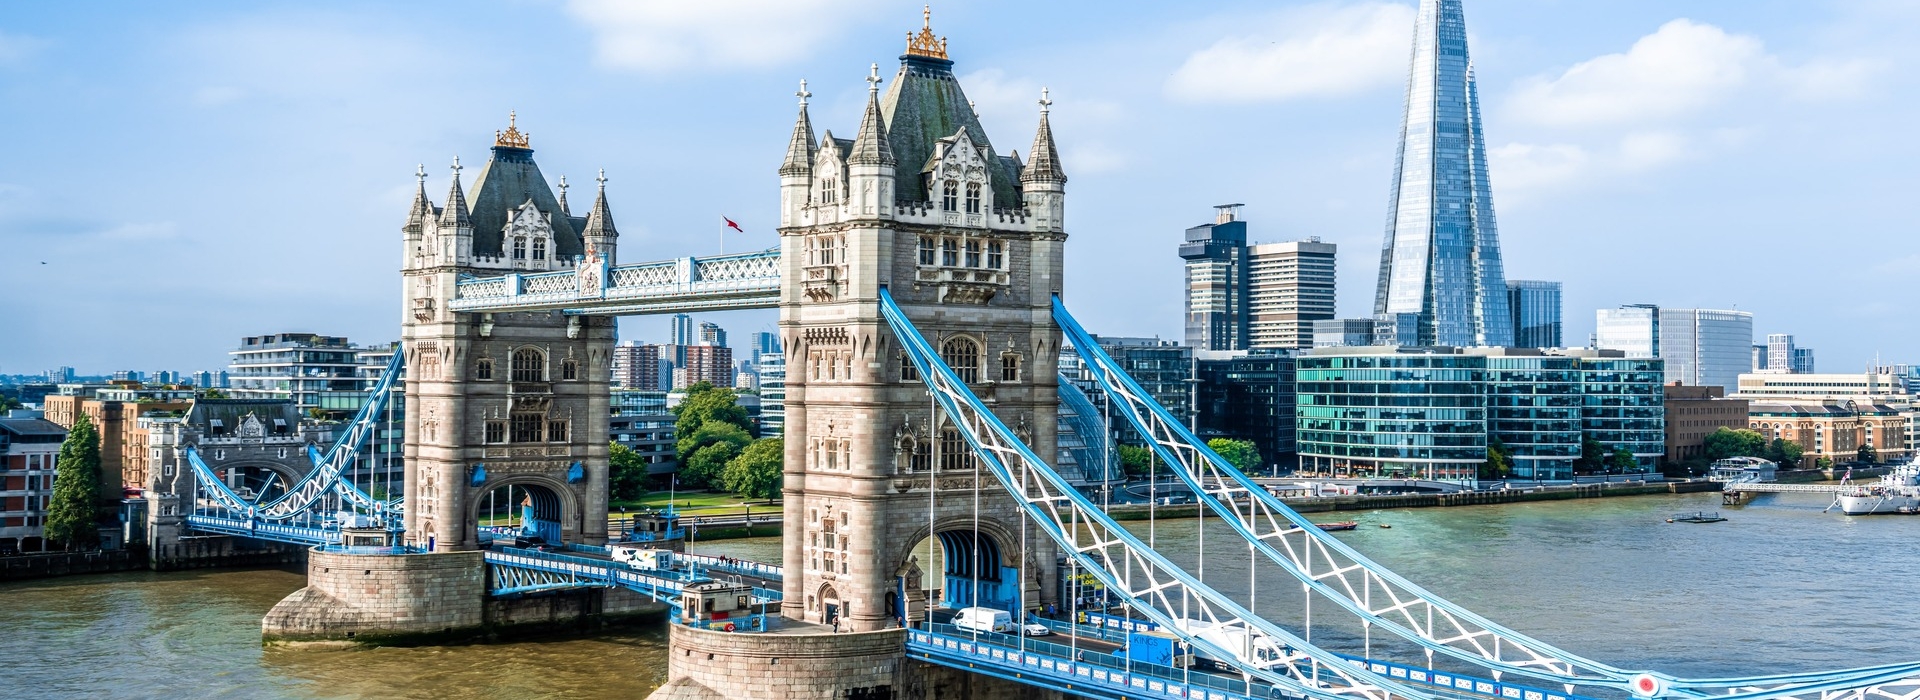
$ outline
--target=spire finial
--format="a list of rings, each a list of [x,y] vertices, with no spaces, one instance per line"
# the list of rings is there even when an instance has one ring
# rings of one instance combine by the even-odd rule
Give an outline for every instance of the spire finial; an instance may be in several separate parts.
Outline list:
[[[564,198],[569,185],[565,175],[561,175],[559,179],[558,188],[561,192],[561,196]]]
[[[509,121],[509,127],[504,131],[496,131],[496,147],[529,148],[529,134],[524,134],[517,129],[517,112],[510,110]]]
[[[1050,91],[1048,87],[1043,87],[1041,97],[1038,103],[1040,105],[1042,114],[1047,114],[1050,110],[1050,106],[1052,102],[1050,99]]]
[[[598,178],[596,178],[600,191],[604,193],[605,186],[607,179],[603,168],[599,170]]]
[[[450,166],[455,178],[457,179],[462,169],[458,156],[456,155],[453,159],[451,166]]]
[[[799,81],[799,89],[795,94],[799,99],[799,106],[806,107],[809,99],[812,95],[807,89],[807,82],[804,78]]]
[[[946,38],[935,35],[931,29],[930,11],[930,5],[923,6],[923,29],[917,34],[908,31],[908,42],[906,53],[913,56],[920,56],[944,60],[948,58]]]
[[[424,163],[420,164],[417,164],[416,177],[419,182],[421,187],[424,187],[424,181],[427,176],[424,170]]]
[[[869,84],[869,88],[870,94],[877,94],[878,86],[881,81],[877,62],[870,65],[870,74],[866,79]]]

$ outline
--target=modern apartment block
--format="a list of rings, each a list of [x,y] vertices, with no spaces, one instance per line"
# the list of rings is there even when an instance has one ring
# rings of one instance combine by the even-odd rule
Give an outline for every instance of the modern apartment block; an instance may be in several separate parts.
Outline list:
[[[1797,346],[1793,334],[1768,334],[1766,345],[1754,345],[1755,350],[1752,368],[1755,373],[1806,374],[1816,373],[1813,349]]]
[[[353,391],[360,388],[357,349],[345,338],[306,333],[282,333],[242,338],[241,346],[230,353],[230,394],[236,398],[267,399],[290,398],[302,410],[320,408],[320,393],[328,391]]]
[[[1562,328],[1561,283],[1551,281],[1526,280],[1509,280],[1507,284],[1509,306],[1512,319],[1514,347],[1541,348],[1563,347]]]
[[[611,367],[611,382],[613,387],[644,390],[662,390],[661,373],[661,346],[628,341],[615,346]]]
[[[784,435],[784,420],[785,382],[786,368],[784,355],[777,350],[773,352],[763,352],[758,355],[757,370],[759,381],[759,393],[761,401],[761,425],[763,437]]]
[[[732,387],[734,378],[732,352],[730,348],[712,345],[693,345],[684,348],[685,360],[682,365],[674,370],[672,389],[682,389],[704,381],[720,387]]]
[[[194,391],[165,388],[148,388],[136,382],[124,381],[107,386],[73,390],[68,393],[47,396],[44,402],[43,417],[68,431],[74,426],[80,413],[87,415],[100,438],[100,465],[101,493],[103,498],[116,498],[129,489],[139,489],[146,483],[152,460],[146,447],[148,426],[142,419],[155,416],[176,415],[186,410],[194,399]]]
[[[1335,318],[1336,270],[1337,245],[1312,237],[1307,240],[1251,245],[1247,256],[1249,275],[1248,311],[1250,349],[1304,349],[1314,346],[1314,323]]]
[[[1752,313],[1728,310],[1668,308],[1644,304],[1596,311],[1596,348],[1622,351],[1628,357],[1655,357],[1665,360],[1666,383],[1678,382],[1691,386],[1719,386],[1730,392],[1737,390],[1739,377],[1752,363]]]
[[[710,322],[700,322],[699,327],[699,344],[706,345],[724,347],[728,346],[726,330],[718,325]]]
[[[1251,441],[1260,451],[1263,467],[1274,466],[1290,468],[1294,459],[1296,418],[1294,357],[1283,351],[1255,350],[1244,352],[1200,351],[1195,353],[1198,435],[1207,439],[1218,437]]]
[[[48,503],[52,494],[57,454],[67,434],[66,429],[50,421],[38,418],[0,418],[0,553],[47,551],[43,529]]]
[[[1217,205],[1214,223],[1188,228],[1178,254],[1185,261],[1186,295],[1185,339],[1188,346],[1202,350],[1241,350],[1247,347],[1249,331],[1248,300],[1247,225],[1237,217],[1240,204]]]

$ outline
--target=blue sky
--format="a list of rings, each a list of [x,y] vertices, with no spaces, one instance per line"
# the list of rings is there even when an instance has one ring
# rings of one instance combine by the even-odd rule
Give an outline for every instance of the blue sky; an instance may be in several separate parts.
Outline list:
[[[870,62],[890,76],[920,4],[871,0],[712,0],[696,3],[507,0],[502,2],[50,3],[13,6],[0,21],[0,131],[11,139],[0,170],[0,272],[11,302],[0,306],[0,373],[220,367],[240,336],[302,329],[377,342],[398,336],[399,233],[418,162],[438,200],[453,156],[476,165],[513,109],[546,175],[584,185],[604,166],[626,261],[716,252],[719,216],[733,217],[753,233],[727,237],[729,251],[774,245],[777,169],[793,117],[795,81],[809,80],[817,128],[854,131]],[[1892,0],[1806,1],[1468,0],[1466,9],[1492,160],[1492,182],[1509,277],[1563,281],[1570,343],[1586,339],[1595,308],[1637,302],[1751,310],[1757,334],[1789,331],[1817,350],[1823,371],[1856,371],[1871,360],[1920,362],[1920,328],[1914,320],[1916,141],[1919,4]],[[1180,231],[1210,219],[1212,204],[1244,201],[1255,239],[1321,238],[1340,244],[1340,313],[1350,317],[1370,311],[1412,28],[1409,2],[949,3],[934,7],[934,29],[948,37],[958,72],[998,150],[1028,149],[1040,86],[1048,86],[1069,184],[1068,294],[1077,314],[1097,333],[1180,336]],[[774,323],[772,311],[712,315],[738,339]],[[624,319],[623,337],[660,340],[663,319]]]

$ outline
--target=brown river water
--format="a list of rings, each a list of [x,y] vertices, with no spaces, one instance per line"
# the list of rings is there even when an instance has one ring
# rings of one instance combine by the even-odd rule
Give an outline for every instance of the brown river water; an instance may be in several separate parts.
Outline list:
[[[1920,660],[1920,606],[1914,603],[1920,572],[1920,517],[1849,517],[1819,512],[1826,502],[1801,495],[1772,495],[1744,508],[1719,508],[1717,493],[1323,515],[1316,520],[1360,519],[1363,528],[1339,536],[1417,583],[1539,639],[1615,665],[1693,675],[1742,675]],[[275,602],[304,584],[301,574],[276,570],[116,574],[0,584],[0,698],[502,698],[642,698],[665,680],[665,629],[643,629],[589,638],[488,645],[334,651],[261,648],[258,620]],[[1249,589],[1246,547],[1211,518],[1206,529],[1207,581],[1237,598]],[[1296,587],[1261,568],[1256,579],[1263,615],[1292,628],[1303,615],[1275,591]],[[1194,561],[1196,525],[1189,519],[1153,525],[1162,550],[1183,564]],[[700,543],[695,551],[777,562],[777,538]],[[1353,637],[1317,604],[1314,639],[1328,643]],[[1705,525],[1665,524],[1670,513],[1720,509],[1731,521]]]

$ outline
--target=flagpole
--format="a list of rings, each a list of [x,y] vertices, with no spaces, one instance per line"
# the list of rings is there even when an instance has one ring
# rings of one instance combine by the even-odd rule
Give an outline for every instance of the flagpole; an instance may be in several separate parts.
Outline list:
[[[724,231],[726,230],[727,226],[723,223],[719,237],[720,255],[724,255]],[[727,220],[723,215],[723,222],[727,221]]]

